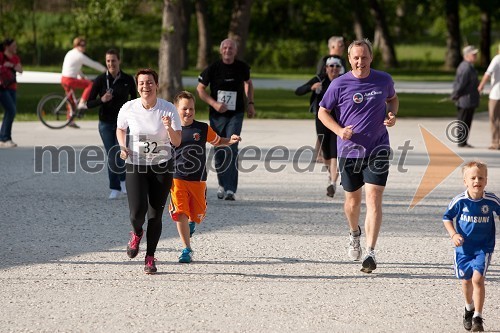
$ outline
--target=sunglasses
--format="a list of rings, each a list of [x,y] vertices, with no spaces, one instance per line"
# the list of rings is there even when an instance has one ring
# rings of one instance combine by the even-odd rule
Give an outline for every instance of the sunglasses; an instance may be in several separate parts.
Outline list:
[[[332,65],[328,65],[328,67],[335,68],[340,68],[341,66],[342,65],[334,64]]]
[[[78,45],[82,47],[86,47],[86,43],[82,43],[78,44]]]

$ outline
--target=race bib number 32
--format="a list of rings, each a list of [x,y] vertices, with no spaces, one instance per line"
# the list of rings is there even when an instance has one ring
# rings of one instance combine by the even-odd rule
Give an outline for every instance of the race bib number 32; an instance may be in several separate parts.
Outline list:
[[[217,96],[217,102],[226,104],[228,110],[232,111],[236,110],[236,104],[237,92],[233,91],[229,91],[219,90]]]

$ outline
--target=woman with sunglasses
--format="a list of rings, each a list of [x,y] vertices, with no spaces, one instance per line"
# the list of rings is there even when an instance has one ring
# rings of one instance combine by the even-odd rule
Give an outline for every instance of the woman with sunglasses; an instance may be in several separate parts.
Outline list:
[[[341,57],[334,55],[326,59],[325,66],[325,75],[317,75],[301,86],[296,89],[295,94],[300,96],[311,92],[310,105],[310,112],[315,113],[316,131],[322,152],[324,163],[328,171],[328,182],[326,195],[333,198],[336,191],[336,183],[338,178],[337,159],[337,136],[322,123],[318,118],[317,112],[319,108],[319,103],[331,82],[341,74],[345,72],[345,68],[343,67]]]

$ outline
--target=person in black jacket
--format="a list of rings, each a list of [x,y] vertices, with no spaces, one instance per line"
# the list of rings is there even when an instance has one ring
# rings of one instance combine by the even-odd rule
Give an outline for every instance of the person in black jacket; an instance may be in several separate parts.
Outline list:
[[[118,51],[114,49],[109,49],[106,53],[105,58],[107,71],[96,78],[93,84],[89,99],[87,103],[87,108],[93,108],[99,106],[99,130],[108,158],[108,167],[109,185],[111,192],[108,199],[116,199],[120,197],[120,193],[126,194],[125,181],[125,164],[123,160],[119,158],[120,148],[116,136],[117,120],[118,114],[121,108],[128,100],[137,98],[137,94],[136,85],[133,77],[120,70],[120,59]]]
[[[461,126],[458,127],[457,136],[458,147],[473,148],[468,142],[467,143],[475,110],[479,105],[480,97],[478,89],[479,83],[477,70],[474,67],[474,63],[477,58],[478,49],[472,46],[466,46],[463,50],[463,60],[459,65],[456,71],[456,76],[453,85],[453,90],[451,95],[451,99],[454,100],[457,107],[457,120],[461,122]]]
[[[346,70],[343,66],[341,57],[333,55],[325,60],[326,75],[317,75],[311,79],[306,83],[295,90],[295,94],[300,96],[312,92],[310,100],[310,112],[314,113],[316,121],[316,130],[321,149],[324,162],[326,167],[329,172],[328,177],[327,196],[334,197],[336,190],[336,183],[338,178],[337,157],[337,136],[320,121],[317,114],[319,108],[319,104],[330,84],[332,80],[336,78]],[[336,115],[332,113],[333,118]]]

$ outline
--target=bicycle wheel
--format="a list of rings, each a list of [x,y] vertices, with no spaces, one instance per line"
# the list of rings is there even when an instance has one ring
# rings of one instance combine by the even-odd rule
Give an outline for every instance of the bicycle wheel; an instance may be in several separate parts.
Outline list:
[[[37,113],[38,117],[43,124],[48,127],[52,129],[59,129],[63,128],[69,124],[73,119],[75,115],[74,109],[72,105],[65,96],[55,93],[44,96],[40,101],[37,107]],[[69,112],[70,117],[67,116]]]

